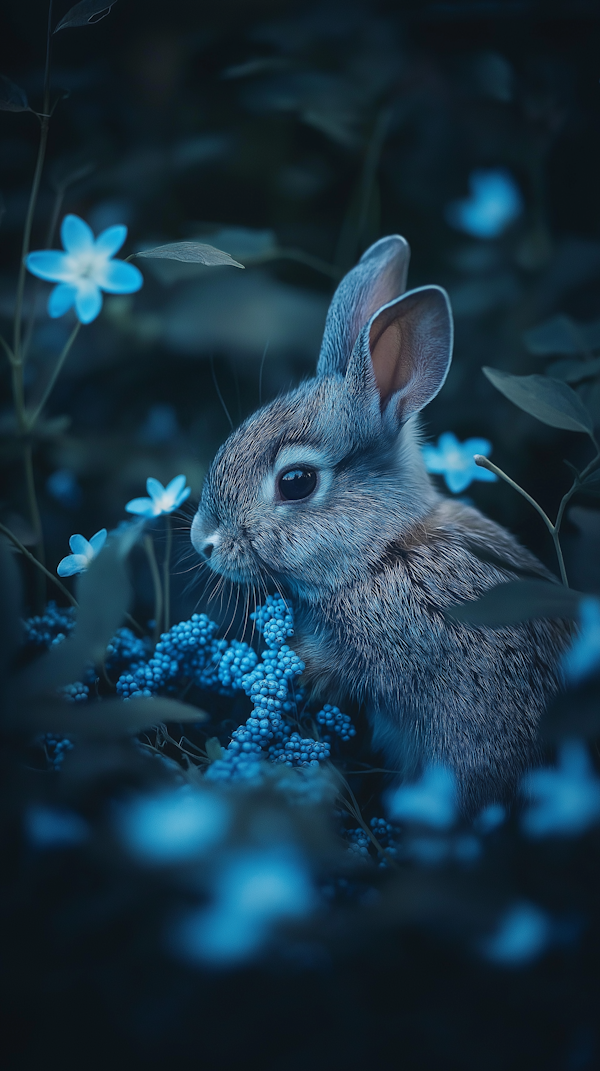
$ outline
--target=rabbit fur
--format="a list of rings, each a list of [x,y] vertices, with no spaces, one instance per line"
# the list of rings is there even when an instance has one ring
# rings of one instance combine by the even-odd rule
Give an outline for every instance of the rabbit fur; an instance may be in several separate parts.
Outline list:
[[[259,409],[231,434],[210,466],[192,528],[192,543],[217,574],[255,590],[275,585],[290,599],[295,615],[294,648],[306,664],[303,682],[324,700],[362,704],[373,731],[373,745],[383,751],[387,767],[410,780],[427,764],[443,763],[456,773],[461,810],[469,816],[490,801],[510,799],[524,770],[538,761],[537,727],[543,708],[560,687],[559,656],[569,640],[565,623],[543,619],[495,630],[453,623],[442,613],[447,605],[479,597],[486,589],[523,572],[549,577],[544,567],[507,532],[474,509],[438,494],[421,458],[417,413],[440,391],[452,354],[452,318],[447,294],[437,286],[404,293],[410,248],[401,236],[389,236],[374,244],[339,284],[328,313],[316,377]],[[299,469],[317,473],[316,490],[303,500],[285,501],[278,490],[281,473]]]

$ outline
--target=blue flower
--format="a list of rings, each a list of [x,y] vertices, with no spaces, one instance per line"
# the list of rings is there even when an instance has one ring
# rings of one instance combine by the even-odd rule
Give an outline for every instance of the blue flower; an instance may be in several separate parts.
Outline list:
[[[498,237],[523,212],[523,200],[519,189],[509,172],[503,169],[476,170],[469,176],[470,197],[447,204],[445,212],[446,220],[454,227],[478,238],[490,239]]]
[[[432,828],[443,830],[452,826],[457,819],[456,798],[456,780],[453,772],[444,766],[428,766],[420,780],[414,784],[402,785],[394,791],[389,800],[389,812],[392,819],[421,823]]]
[[[473,480],[492,481],[497,479],[496,475],[488,470],[477,466],[473,458],[476,453],[487,457],[493,448],[490,442],[482,438],[471,438],[461,444],[452,432],[446,432],[439,437],[437,446],[427,444],[422,447],[422,453],[427,471],[434,474],[443,474],[447,486],[452,493],[459,493],[465,490]]]
[[[588,595],[580,601],[579,608],[579,615],[581,630],[563,659],[563,668],[567,681],[571,684],[579,684],[600,669],[600,599]]]
[[[69,545],[73,553],[60,561],[57,570],[58,576],[67,577],[85,571],[91,562],[103,548],[107,537],[107,531],[104,527],[88,540],[78,533],[70,536]]]
[[[149,518],[171,513],[187,499],[191,492],[191,488],[186,486],[186,475],[179,475],[170,481],[166,488],[156,478],[148,477],[146,485],[149,497],[142,497],[131,500],[125,506],[125,511]]]
[[[248,959],[258,952],[269,938],[274,927],[279,921],[303,917],[315,907],[315,896],[306,864],[296,851],[287,847],[268,850],[239,850],[231,854],[218,870],[214,884],[215,900],[209,908],[190,913],[181,922],[175,935],[174,950],[185,958],[226,966]]]
[[[481,942],[481,951],[488,960],[506,966],[519,966],[536,958],[544,951],[551,942],[553,928],[551,920],[547,914],[535,905],[525,902],[519,902],[508,909],[500,920],[496,933]]]
[[[532,837],[541,837],[551,835],[574,835],[584,832],[587,828],[600,820],[600,780],[596,775],[584,744],[578,740],[568,740],[559,748],[559,765],[557,769],[549,768],[530,771],[522,780],[521,789],[534,803],[523,813],[522,826],[525,832]]]
[[[230,823],[230,811],[228,805],[215,793],[185,789],[175,790],[151,796],[143,796],[133,801],[119,813],[120,833],[132,854],[144,862],[151,864],[174,864],[187,862],[212,847],[222,839]]]
[[[48,314],[54,318],[62,316],[74,305],[77,317],[83,325],[89,323],[97,317],[101,309],[103,300],[101,291],[116,294],[131,293],[140,289],[143,284],[143,276],[137,267],[123,261],[111,259],[123,244],[127,235],[127,227],[123,225],[112,226],[103,231],[96,240],[89,225],[75,215],[66,215],[61,225],[61,237],[65,251],[48,250],[31,252],[26,259],[27,268],[33,274],[45,280],[59,283],[51,292],[48,303]]]

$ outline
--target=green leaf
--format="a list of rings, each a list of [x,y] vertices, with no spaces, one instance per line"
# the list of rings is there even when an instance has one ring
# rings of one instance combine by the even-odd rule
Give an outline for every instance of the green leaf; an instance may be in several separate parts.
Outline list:
[[[544,423],[557,428],[593,434],[593,418],[577,394],[563,381],[542,375],[517,376],[485,366],[482,370],[488,379],[503,395],[520,408]]]
[[[600,494],[600,469],[598,469],[592,473],[580,484],[579,491],[594,495]]]
[[[133,256],[137,257],[159,259],[167,259],[187,263],[202,264],[210,266],[233,266],[244,269],[244,265],[236,261],[227,253],[210,245],[192,241],[184,241],[182,242],[172,243],[137,252]]]
[[[208,738],[205,746],[207,755],[211,763],[221,759],[223,755],[223,749],[218,738],[216,737]]]
[[[552,363],[547,369],[548,375],[570,383],[577,383],[589,378],[595,377],[600,371],[600,358],[596,358],[589,360],[564,358],[565,359]]]
[[[64,734],[74,738],[110,739],[136,734],[161,723],[195,723],[207,720],[208,715],[200,708],[162,697],[143,697],[126,700],[120,699],[106,699],[99,701],[73,704],[56,697],[47,697],[30,704],[20,711],[16,710],[4,728],[29,733],[50,733]]]
[[[444,612],[445,616],[455,622],[493,628],[499,628],[530,620],[542,618],[552,618],[575,619],[578,615],[579,602],[583,595],[559,584],[541,580],[526,580],[505,582],[490,589],[477,599],[447,607]]]
[[[24,90],[6,76],[0,75],[0,110],[15,112],[30,111],[27,96]]]
[[[81,2],[75,5],[68,11],[55,28],[54,33],[66,28],[71,28],[94,24],[100,21],[109,14],[116,0],[112,0],[108,3],[97,0],[81,0]]]

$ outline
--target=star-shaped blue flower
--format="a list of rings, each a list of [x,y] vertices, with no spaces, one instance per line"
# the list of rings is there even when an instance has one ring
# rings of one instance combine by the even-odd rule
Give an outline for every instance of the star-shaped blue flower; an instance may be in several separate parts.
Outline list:
[[[123,261],[113,259],[115,253],[122,247],[127,235],[127,227],[123,225],[112,226],[103,231],[96,240],[90,227],[80,218],[71,214],[62,219],[61,237],[65,251],[48,250],[31,252],[26,259],[27,269],[41,279],[59,283],[51,292],[48,303],[48,314],[54,318],[62,316],[74,305],[77,316],[81,323],[88,324],[98,316],[103,302],[102,291],[115,294],[131,293],[140,289],[143,284],[143,276],[137,267]]]
[[[107,530],[103,528],[91,537],[89,541],[80,534],[75,534],[70,537],[69,544],[72,554],[62,559],[57,568],[58,575],[62,577],[68,577],[85,571],[91,562],[103,548],[107,537]]]
[[[473,458],[476,453],[487,457],[493,448],[490,442],[482,438],[472,438],[461,444],[452,432],[446,432],[439,437],[437,446],[427,444],[422,447],[422,453],[428,473],[443,475],[447,486],[452,493],[459,493],[465,490],[473,480],[492,481],[497,479],[496,475],[488,470],[477,466]]]
[[[192,489],[186,485],[186,475],[179,475],[170,481],[166,488],[156,478],[148,477],[146,485],[149,497],[142,497],[131,500],[126,504],[125,511],[149,518],[153,518],[165,514],[170,514],[182,504],[189,496]]]

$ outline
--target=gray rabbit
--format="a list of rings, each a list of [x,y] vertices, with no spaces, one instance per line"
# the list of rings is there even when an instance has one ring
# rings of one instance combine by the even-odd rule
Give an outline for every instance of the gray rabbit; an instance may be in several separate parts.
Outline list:
[[[451,361],[453,328],[449,300],[444,290],[432,285],[404,293],[410,249],[399,235],[377,241],[339,284],[328,313],[316,377],[259,409],[230,435],[212,463],[192,527],[192,544],[217,574],[259,592],[274,584],[289,598],[295,612],[294,648],[306,664],[305,682],[322,700],[362,703],[387,766],[410,780],[428,763],[444,763],[456,772],[463,814],[470,815],[490,801],[510,798],[524,770],[538,760],[537,725],[544,707],[560,686],[559,657],[569,638],[563,622],[542,620],[496,630],[454,624],[443,616],[447,605],[479,596],[486,589],[525,571],[547,577],[544,567],[507,532],[469,506],[441,497],[426,473],[420,451],[418,413],[442,388]]]

